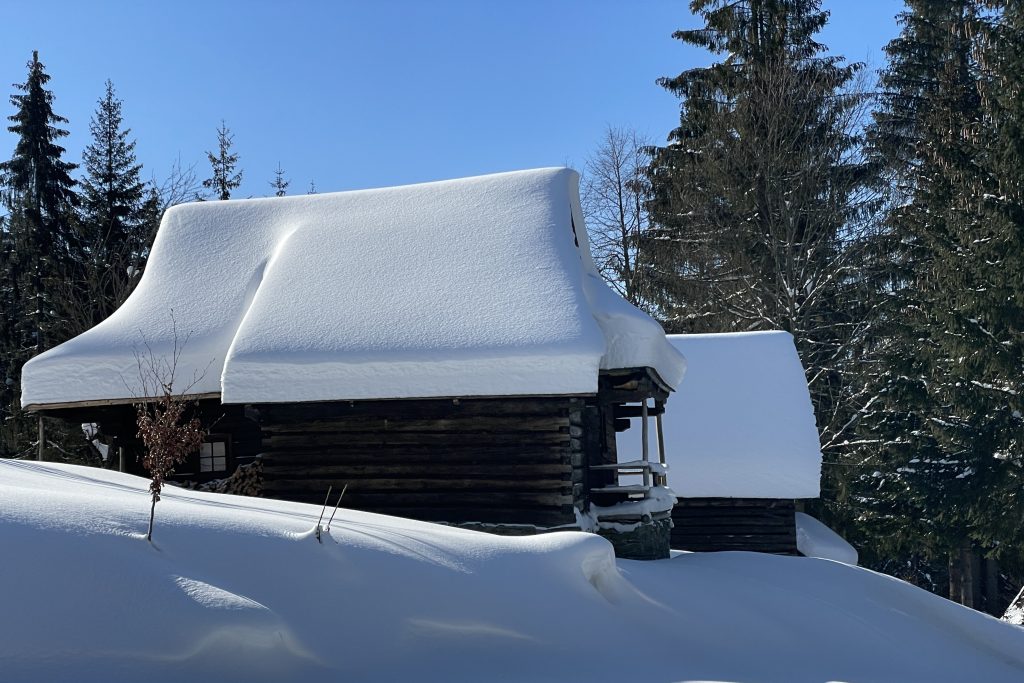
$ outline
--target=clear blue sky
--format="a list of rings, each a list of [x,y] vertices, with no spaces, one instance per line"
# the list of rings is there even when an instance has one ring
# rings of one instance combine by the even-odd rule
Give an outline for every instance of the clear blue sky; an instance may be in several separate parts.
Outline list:
[[[50,76],[56,112],[69,118],[68,159],[77,162],[88,139],[88,121],[108,77],[124,102],[125,123],[132,128],[145,175],[163,178],[178,155],[205,177],[209,169],[203,151],[215,148],[215,128],[223,118],[232,130],[245,177],[237,196],[266,196],[278,161],[292,182],[291,193],[302,193],[314,179],[319,192],[381,186],[524,168],[567,164],[581,166],[607,125],[632,126],[660,141],[678,120],[678,101],[655,84],[655,79],[710,61],[709,55],[669,38],[673,30],[699,26],[683,0],[390,0],[286,3],[280,0],[75,2],[5,3],[0,58],[0,113],[11,114],[9,83],[23,82],[32,50],[37,48]],[[898,31],[894,18],[903,5],[895,0],[825,0],[832,22],[820,38],[835,53],[881,66],[884,46]],[[1,131],[0,157],[9,158],[15,138]]]

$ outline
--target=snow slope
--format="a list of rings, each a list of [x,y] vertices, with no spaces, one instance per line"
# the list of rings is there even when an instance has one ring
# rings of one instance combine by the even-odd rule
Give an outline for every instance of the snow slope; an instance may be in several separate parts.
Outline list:
[[[220,393],[225,403],[287,402],[347,399],[596,393],[598,368],[654,367],[671,387],[681,379],[685,365],[656,322],[607,289],[591,260],[579,203],[577,173],[558,167],[391,188],[278,198],[196,203],[173,207],[165,214],[146,269],[136,290],[111,317],[79,336],[29,361],[23,370],[22,405],[131,398],[138,375],[134,353],[148,344],[158,358],[172,355],[172,325],[189,338],[178,366],[179,382],[202,376],[193,393]]]
[[[148,510],[144,479],[96,469],[5,460],[0,461],[0,680],[100,682],[134,681],[709,681],[846,682],[983,681],[997,683],[1024,680],[1024,631],[875,573],[831,561],[740,553],[684,554],[659,562],[616,561],[606,540],[577,531],[509,539],[342,509],[323,545],[311,533],[320,511],[314,506],[171,489],[159,504],[153,545],[143,539]]]

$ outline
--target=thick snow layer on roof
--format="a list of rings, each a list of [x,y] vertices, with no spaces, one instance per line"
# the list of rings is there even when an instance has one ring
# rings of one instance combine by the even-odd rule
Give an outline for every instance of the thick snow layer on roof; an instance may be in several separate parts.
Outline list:
[[[193,393],[219,393],[229,403],[446,396],[580,394],[596,392],[598,368],[653,367],[671,387],[681,379],[685,365],[656,322],[617,296],[602,282],[590,258],[578,195],[578,175],[569,169],[542,169],[394,188],[295,197],[188,204],[172,208],[165,215],[147,268],[136,291],[110,318],[84,334],[28,362],[23,373],[23,405],[124,398],[138,376],[134,352],[148,345],[158,359],[172,355],[172,324],[189,337],[178,365],[179,386],[201,375]]]
[[[687,376],[668,401],[663,421],[669,486],[681,497],[813,498],[819,496],[821,460],[820,444],[805,376],[791,335],[784,331],[695,335],[669,335],[670,343],[687,357]],[[639,450],[639,425],[618,435],[618,450],[628,456]]]
[[[341,509],[320,544],[312,533],[321,511],[319,506],[167,488],[157,507],[153,545],[144,539],[150,505],[146,479],[100,469],[0,459],[0,586],[5,587],[0,615],[0,680],[122,683],[387,681],[506,682],[565,681],[732,681],[786,683],[797,681],[979,681],[1005,683],[1024,681],[1024,631],[884,575],[831,561],[744,553],[683,553],[669,560],[641,562],[614,559],[610,543],[597,536],[572,531],[510,538]]]

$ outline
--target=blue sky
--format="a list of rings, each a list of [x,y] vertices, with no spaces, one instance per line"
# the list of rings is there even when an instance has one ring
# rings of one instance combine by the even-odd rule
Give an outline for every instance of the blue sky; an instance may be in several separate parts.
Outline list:
[[[145,175],[163,178],[178,155],[205,177],[208,171],[204,150],[215,148],[215,129],[223,118],[232,129],[245,178],[238,196],[266,196],[278,162],[292,182],[290,193],[305,192],[313,179],[319,191],[375,187],[524,168],[568,164],[581,167],[607,125],[631,126],[661,141],[678,119],[678,101],[655,84],[656,78],[709,62],[710,56],[670,38],[674,30],[699,26],[682,0],[379,0],[287,3],[252,0],[229,2],[163,1],[8,3],[3,13],[5,39],[0,42],[0,85],[24,81],[30,52],[37,48],[50,76],[56,112],[69,118],[68,159],[77,162],[88,139],[88,121],[108,77],[124,102],[125,123],[132,128]],[[825,0],[832,21],[820,38],[835,53],[881,66],[884,44],[899,32],[894,19],[903,4],[894,0]],[[14,136],[0,131],[0,157],[7,158],[14,146]],[[5,115],[13,111],[4,96],[0,109]]]

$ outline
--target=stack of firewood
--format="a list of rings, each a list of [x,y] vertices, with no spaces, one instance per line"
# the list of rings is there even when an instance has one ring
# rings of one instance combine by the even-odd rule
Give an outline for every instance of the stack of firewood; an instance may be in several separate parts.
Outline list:
[[[263,488],[262,462],[258,459],[251,463],[239,466],[234,473],[227,477],[202,483],[191,481],[172,483],[191,490],[249,496],[261,496]]]

